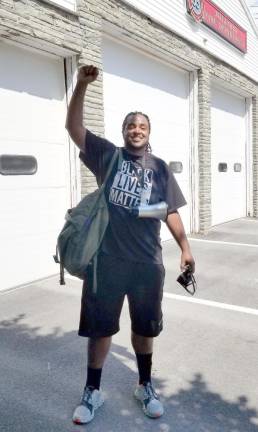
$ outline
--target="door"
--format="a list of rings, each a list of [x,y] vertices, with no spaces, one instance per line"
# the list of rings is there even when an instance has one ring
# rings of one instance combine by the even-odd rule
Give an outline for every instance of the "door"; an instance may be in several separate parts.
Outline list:
[[[246,112],[245,99],[229,93],[214,87],[212,91],[211,126],[211,153],[212,175],[212,225],[215,225],[246,216],[247,212],[247,206],[246,202],[247,198],[246,183],[246,129],[245,116]]]
[[[0,260],[2,264],[1,289],[8,288],[22,284],[57,273],[58,269],[52,258],[55,248],[57,235],[63,225],[65,211],[70,204],[70,172],[68,135],[65,130],[66,101],[63,59],[42,55],[38,52],[33,52],[12,45],[1,43],[0,48],[1,67],[0,72],[0,105],[5,108],[0,110],[0,155],[9,155],[9,160],[14,168],[21,156],[32,156],[38,165],[34,174],[27,175],[26,170],[21,174],[8,175],[8,166],[6,175],[0,174],[0,189],[1,211],[0,238],[1,238]]]

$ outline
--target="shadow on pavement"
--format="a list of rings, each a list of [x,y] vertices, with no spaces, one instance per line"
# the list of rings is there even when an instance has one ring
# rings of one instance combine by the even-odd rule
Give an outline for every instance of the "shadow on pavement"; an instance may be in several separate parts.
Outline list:
[[[103,385],[106,398],[106,402],[96,415],[94,422],[86,426],[75,426],[70,422],[72,412],[80,397],[80,393],[84,385],[85,359],[85,345],[73,330],[64,334],[59,327],[50,334],[42,334],[40,327],[30,327],[26,322],[26,316],[21,314],[13,319],[2,321],[0,325],[1,355],[0,353],[1,375],[0,432],[49,432],[82,431],[86,430],[112,432],[128,431],[193,432],[258,432],[258,412],[249,406],[248,400],[243,394],[235,401],[228,401],[210,388],[201,372],[196,371],[191,380],[174,394],[167,394],[167,382],[155,377],[155,384],[158,392],[167,396],[161,397],[165,405],[166,412],[160,420],[149,419],[144,416],[139,405],[131,396],[137,377],[134,355],[124,347],[114,343],[103,372]]]

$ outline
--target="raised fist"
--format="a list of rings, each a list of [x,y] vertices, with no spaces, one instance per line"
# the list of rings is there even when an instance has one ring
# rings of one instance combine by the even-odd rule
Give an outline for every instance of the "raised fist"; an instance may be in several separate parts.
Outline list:
[[[98,76],[99,72],[98,68],[93,66],[94,65],[87,65],[83,66],[78,70],[77,81],[85,84],[88,84],[96,80]]]

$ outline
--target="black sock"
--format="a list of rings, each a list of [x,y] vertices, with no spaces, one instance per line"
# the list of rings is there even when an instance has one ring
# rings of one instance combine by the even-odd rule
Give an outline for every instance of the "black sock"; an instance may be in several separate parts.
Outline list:
[[[102,371],[102,367],[101,369],[97,369],[89,367],[88,366],[87,372],[87,376],[86,387],[92,387],[95,389],[99,390],[100,386],[101,377]]]
[[[151,378],[152,358],[152,353],[148,353],[150,354],[136,354],[138,368],[139,374],[139,384],[141,384],[145,382],[151,382]]]

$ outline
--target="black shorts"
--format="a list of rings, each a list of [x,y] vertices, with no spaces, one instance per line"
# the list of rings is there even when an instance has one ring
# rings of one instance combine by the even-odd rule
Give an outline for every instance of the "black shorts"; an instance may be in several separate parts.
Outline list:
[[[78,335],[88,337],[104,337],[111,336],[119,331],[119,320],[125,296],[127,294],[131,321],[131,327],[133,332],[141,336],[152,337],[158,336],[163,327],[161,305],[163,293],[163,289],[165,270],[162,264],[128,262],[128,261],[101,253],[98,258],[97,275],[97,294],[92,294],[93,271],[92,266],[88,266],[86,278],[83,285],[81,304],[81,312],[79,330]]]

